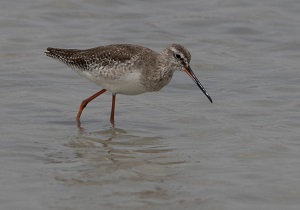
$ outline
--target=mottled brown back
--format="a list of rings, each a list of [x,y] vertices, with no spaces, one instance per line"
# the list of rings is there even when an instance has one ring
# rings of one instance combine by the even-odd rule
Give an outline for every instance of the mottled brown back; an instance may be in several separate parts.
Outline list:
[[[47,48],[47,52],[45,52],[46,55],[53,58],[65,63],[69,66],[74,68],[78,68],[84,71],[90,70],[90,67],[101,66],[102,68],[107,67],[112,67],[121,63],[125,63],[131,60],[135,57],[142,53],[144,49],[154,52],[151,50],[144,47],[142,51],[140,46],[127,44],[118,44],[116,45],[112,45],[102,46],[94,48],[83,50],[73,49],[69,49]]]

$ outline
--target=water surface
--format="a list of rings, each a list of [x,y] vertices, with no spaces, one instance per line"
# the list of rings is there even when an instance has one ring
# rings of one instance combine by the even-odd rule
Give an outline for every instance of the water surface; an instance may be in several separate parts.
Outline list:
[[[61,1],[5,0],[0,2],[0,62],[0,129],[0,205],[1,209],[53,210],[86,209],[214,209],[223,210],[244,209],[300,209],[300,131],[299,99],[300,33],[300,2],[291,0],[283,1],[270,0],[256,1],[213,0],[201,1],[194,0],[180,1],[99,1],[89,0],[77,1],[65,0]],[[102,88],[80,77],[69,68],[47,57],[43,53],[48,46],[67,48],[86,48],[113,43],[130,43],[143,45],[158,51],[172,43],[180,43],[187,47],[192,55],[191,67],[215,102],[211,104],[189,77],[182,72],[176,72],[171,83],[160,92],[134,96],[118,95],[116,110],[116,129],[111,130],[109,122],[111,95],[106,93],[88,105],[82,116],[82,128],[77,128],[75,118],[80,102]]]

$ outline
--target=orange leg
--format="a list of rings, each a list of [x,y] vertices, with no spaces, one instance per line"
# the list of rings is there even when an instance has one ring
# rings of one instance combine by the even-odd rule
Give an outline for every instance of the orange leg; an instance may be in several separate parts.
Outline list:
[[[115,106],[116,94],[112,94],[112,101],[111,114],[110,121],[113,128],[114,126],[114,120]]]
[[[101,90],[88,98],[82,101],[81,106],[80,104],[79,110],[77,115],[76,120],[78,123],[79,125],[80,123],[80,117],[83,110],[87,105],[88,103],[94,99],[99,96],[103,93],[106,92],[106,89],[103,89]]]

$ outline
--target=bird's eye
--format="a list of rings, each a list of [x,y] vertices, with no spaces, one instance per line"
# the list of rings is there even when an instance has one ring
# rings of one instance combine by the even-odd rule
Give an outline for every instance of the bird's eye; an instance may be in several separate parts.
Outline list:
[[[175,56],[177,59],[181,59],[181,55],[179,54],[175,54]]]

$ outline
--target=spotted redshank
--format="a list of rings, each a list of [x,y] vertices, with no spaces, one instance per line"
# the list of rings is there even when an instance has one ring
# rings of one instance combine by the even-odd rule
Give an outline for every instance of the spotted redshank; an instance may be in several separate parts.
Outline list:
[[[126,44],[115,44],[113,45],[102,46],[94,48],[82,50],[76,49],[69,49],[47,48],[46,55],[64,63],[76,71],[77,73],[91,81],[103,87],[103,89],[83,101],[80,105],[76,120],[80,126],[80,117],[83,110],[89,102],[108,90],[112,95],[112,103],[110,121],[113,128],[114,126],[114,119],[116,94],[133,95],[141,94],[147,92],[159,91],[170,82],[174,72],[177,70],[186,72],[212,103],[212,100],[210,96],[201,84],[193,72],[189,64],[191,56],[188,50],[179,44],[173,44],[158,53],[148,48],[136,45]]]

